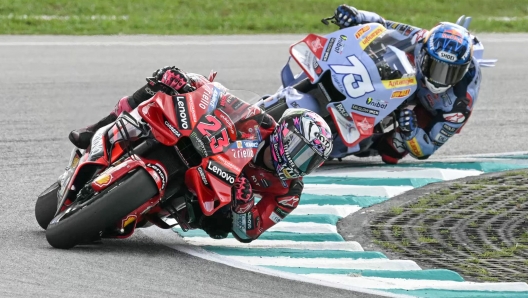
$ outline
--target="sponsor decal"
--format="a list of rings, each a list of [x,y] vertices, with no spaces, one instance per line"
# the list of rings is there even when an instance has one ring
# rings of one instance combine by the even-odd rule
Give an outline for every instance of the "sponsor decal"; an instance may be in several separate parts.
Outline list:
[[[75,155],[72,160],[70,166],[71,170],[72,169],[76,168],[79,163],[80,159],[81,158],[77,155]]]
[[[411,89],[404,89],[402,90],[396,90],[392,92],[390,99],[398,98],[402,98],[407,97],[410,93]]]
[[[175,128],[166,120],[165,119],[164,123],[175,136],[179,138],[181,137],[181,133]]]
[[[207,109],[207,107],[210,101],[211,96],[210,91],[206,88],[204,88],[204,93],[203,93],[198,106],[202,109]]]
[[[246,221],[246,230],[253,230],[254,228],[253,214],[251,212],[247,214]]]
[[[453,54],[442,51],[441,51],[437,53],[440,58],[448,61],[453,62],[457,60],[457,57],[454,55]]]
[[[343,84],[343,83],[334,76],[332,76],[332,80],[335,87],[342,93],[346,92],[345,91]]]
[[[369,97],[366,101],[367,106],[368,105],[382,109],[385,109],[387,107],[388,103],[388,102],[381,100],[375,100]]]
[[[324,46],[325,46],[328,40],[324,37],[313,34],[311,34],[304,40],[314,55],[319,59],[321,59]]]
[[[195,108],[194,102],[192,96],[189,96],[187,99],[187,101],[189,109],[193,123],[195,123],[197,122],[197,118]]]
[[[258,179],[255,175],[252,175],[251,178],[254,184],[258,186],[261,186]]]
[[[190,136],[191,139],[195,147],[200,150],[202,156],[208,156],[208,154],[204,144],[202,140],[198,137],[196,132],[193,132]]]
[[[443,143],[447,142],[448,139],[449,138],[441,134],[437,134],[435,138],[436,141],[443,144]]]
[[[101,127],[95,134],[92,138],[91,143],[90,153],[89,156],[89,160],[94,160],[102,156],[103,156],[103,134],[105,133],[105,129]]]
[[[312,65],[313,63],[313,69],[314,67],[315,74],[319,75],[318,76],[322,74],[323,70],[322,69],[319,65],[316,58],[314,57],[313,61]]]
[[[155,92],[154,91],[149,88],[151,87],[147,87],[143,90],[145,90],[145,92],[151,95],[155,95],[157,93]]]
[[[336,103],[338,104],[334,104],[334,105],[339,113],[345,118],[349,120],[350,120],[350,116],[347,112],[345,108],[342,103]]]
[[[361,122],[356,123],[360,130],[361,131],[364,133],[368,133],[369,130],[373,128],[373,125],[366,119],[368,118],[364,118]]]
[[[442,130],[441,128],[440,133],[447,137],[450,137],[454,134],[443,129]]]
[[[408,146],[408,147],[413,155],[417,157],[422,157],[423,155],[423,153],[416,139],[417,138],[414,138],[406,142]]]
[[[279,207],[275,207],[277,208],[273,211],[282,218],[284,218],[290,213],[288,212],[283,210]]]
[[[425,36],[428,32],[427,30],[423,29],[414,34],[411,40],[411,43],[414,44],[421,41]]]
[[[230,117],[222,110],[219,109],[215,111],[215,113],[218,117],[225,125],[231,137],[236,138],[236,129],[234,124]]]
[[[258,148],[259,144],[259,142],[257,141],[242,141],[244,148]]]
[[[100,187],[103,187],[109,185],[112,180],[112,176],[109,174],[102,174],[94,180],[94,184]]]
[[[178,122],[180,129],[186,129],[184,130],[190,129],[187,105],[185,97],[181,96],[176,96],[176,113],[178,117]]]
[[[350,64],[348,65],[338,64],[329,66],[336,74],[343,74],[342,81],[344,87],[347,94],[351,97],[355,98],[360,97],[366,94],[374,91],[375,89],[368,71],[364,64],[354,55],[346,57]]]
[[[358,41],[360,37],[372,28],[368,25],[367,25],[361,28],[357,31],[356,30],[355,37]]]
[[[347,36],[341,34],[336,44],[334,51],[339,54],[343,54],[342,53],[345,47],[345,41],[347,40]]]
[[[253,205],[251,204],[246,204],[246,205],[242,207],[238,206],[236,207],[234,211],[237,213],[245,213],[252,209]]]
[[[443,124],[442,128],[449,132],[453,133],[452,134],[456,132],[457,128],[451,126],[446,124]]]
[[[326,137],[318,132],[316,132],[315,135],[320,142],[327,148],[330,146],[330,143]]]
[[[462,36],[457,30],[451,29],[453,30],[447,30],[443,33],[442,34],[442,38],[444,38],[454,40],[458,42],[459,43],[463,43]]]
[[[165,189],[167,178],[165,172],[162,170],[160,165],[148,163],[146,166],[153,169],[158,175],[161,179],[162,184],[161,188],[162,190]]]
[[[286,197],[282,197],[277,199],[278,204],[285,207],[292,208],[296,208],[300,200],[298,196],[288,196]]]
[[[137,217],[136,215],[129,215],[124,219],[122,221],[122,227],[124,228],[135,221]]]
[[[247,215],[248,214],[236,214],[236,225],[239,230],[245,233],[246,231],[246,225],[247,219],[246,221]]]
[[[293,178],[289,171],[285,168],[283,168],[282,171],[284,175],[287,179],[293,179]],[[292,161],[290,160],[292,159],[288,158],[289,161]],[[288,155],[287,157],[289,157]]]
[[[208,184],[209,186],[209,183],[207,179],[204,171],[202,167],[198,165],[197,170],[198,171],[203,183],[207,186]]]
[[[409,78],[404,78],[393,80],[383,80],[382,82],[386,89],[391,89],[402,87],[406,87],[409,86],[416,85],[417,82],[415,77],[411,77]]]
[[[224,166],[224,165],[228,167],[228,168],[236,173],[241,171],[241,169],[237,166],[236,166],[227,159],[222,156],[224,155],[217,155],[216,158],[220,163],[221,161],[221,165]]]
[[[465,117],[462,113],[458,112],[459,113],[454,113],[444,114],[443,116],[445,120],[454,123],[462,123],[465,121]]]
[[[233,157],[238,159],[239,158],[248,158],[248,157],[252,158],[254,157],[254,153],[252,149],[231,149]]]
[[[235,175],[226,170],[225,168],[215,161],[209,160],[207,167],[207,170],[217,177],[218,178],[223,181],[230,185],[233,185],[235,181]]]
[[[372,134],[375,120],[375,119],[376,118],[363,116],[352,112],[352,116],[356,125],[356,127],[360,130],[358,130],[361,135],[368,135]]]
[[[271,212],[270,217],[269,215],[269,219],[275,223],[279,223],[282,219],[281,217],[274,212]]]
[[[329,42],[328,43],[327,47],[322,58],[323,61],[327,61],[330,55],[331,51],[332,48],[335,42],[335,38],[330,38]]]
[[[214,87],[213,90],[213,95],[212,93],[210,104],[209,103],[210,110],[212,110],[216,108],[218,101],[221,95],[221,91],[216,87]]]
[[[376,38],[378,37],[386,31],[386,28],[380,26],[377,28],[372,32],[360,41],[360,45],[363,50]]]
[[[352,109],[357,111],[369,114],[376,115],[376,116],[379,115],[379,111],[378,110],[370,109],[365,107],[359,106],[354,104],[353,106],[352,104]]]
[[[227,105],[225,104],[230,104],[232,103],[234,99],[236,99],[233,95],[227,94],[223,96],[222,97],[220,102],[220,106],[224,107]]]

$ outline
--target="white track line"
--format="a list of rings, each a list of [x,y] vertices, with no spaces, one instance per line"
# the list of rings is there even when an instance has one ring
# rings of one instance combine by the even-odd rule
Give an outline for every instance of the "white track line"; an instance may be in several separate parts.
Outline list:
[[[296,209],[292,211],[291,215],[292,214],[299,215],[322,214],[327,214],[336,215],[343,218],[363,208],[359,206],[351,205],[324,205],[308,204],[306,205],[298,205]]]
[[[528,285],[523,282],[486,283],[449,281],[421,280],[391,278],[369,277],[353,277],[345,275],[327,274],[302,274],[305,276],[336,282],[349,285],[362,286],[367,288],[386,289],[402,289],[406,290],[429,289],[472,291],[528,291]]]
[[[344,195],[369,196],[381,197],[385,197],[389,198],[400,194],[414,188],[411,186],[369,186],[349,185],[327,184],[306,184],[303,190],[303,193],[315,194],[324,195],[333,195],[337,196]]]
[[[373,168],[366,167],[362,169],[348,169],[342,168],[329,171],[317,171],[308,177],[327,177],[360,178],[422,178],[446,180],[452,180],[462,178],[469,176],[477,176],[482,174],[485,172],[474,170],[461,170],[451,169],[429,168],[418,168],[411,170],[408,168],[400,168],[396,167],[392,168]]]
[[[250,265],[263,266],[277,266],[315,268],[346,269],[353,269],[364,270],[368,269],[375,270],[395,270],[399,271],[412,270],[422,270],[414,261],[408,260],[373,259],[353,259],[317,258],[300,258],[278,257],[264,257],[242,256],[225,256]]]
[[[307,233],[326,234],[330,233],[337,234],[337,229],[336,225],[307,222],[301,222],[297,223],[293,222],[286,222],[282,221],[268,230],[269,231],[275,231],[297,233]]]
[[[211,261],[227,265],[233,267],[245,270],[301,282],[306,282],[320,285],[376,295],[387,297],[414,298],[412,296],[396,294],[338,283],[331,281],[318,279],[272,269],[263,267],[252,266],[218,254],[209,252],[199,247],[188,245],[184,240],[169,229],[167,230],[163,230],[156,227],[150,227],[140,231],[158,243],[187,254]]]
[[[256,240],[250,243],[242,243],[235,239],[229,238],[218,240],[207,237],[188,237],[183,240],[191,245],[210,246],[237,247],[238,248],[284,248],[310,250],[332,250],[355,251],[365,251],[359,243],[354,241],[338,242],[329,241],[325,242],[291,241],[293,240]]]

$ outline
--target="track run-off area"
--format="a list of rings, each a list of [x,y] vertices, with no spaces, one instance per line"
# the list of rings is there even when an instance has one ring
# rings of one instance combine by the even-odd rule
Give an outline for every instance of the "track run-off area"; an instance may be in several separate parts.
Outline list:
[[[307,180],[306,197],[291,219],[278,225],[265,237],[280,237],[254,241],[254,251],[238,253],[231,239],[210,243],[198,234],[181,239],[172,231],[153,230],[139,231],[128,240],[107,240],[101,245],[79,247],[66,251],[51,249],[34,218],[35,197],[60,175],[66,164],[71,146],[67,138],[70,130],[92,123],[108,113],[122,96],[132,94],[155,69],[167,65],[175,65],[187,71],[208,74],[211,69],[218,71],[217,81],[232,89],[247,89],[261,94],[274,92],[280,84],[280,69],[287,60],[289,45],[301,39],[301,35],[217,36],[109,36],[77,37],[55,36],[4,36],[0,42],[0,61],[4,71],[2,80],[0,145],[2,186],[0,203],[4,214],[1,229],[0,296],[155,296],[216,297],[244,295],[254,297],[283,297],[289,295],[297,297],[375,297],[379,294],[412,294],[416,287],[408,284],[398,288],[386,284],[377,287],[395,276],[380,271],[407,271],[403,278],[418,279],[436,289],[464,290],[461,279],[453,272],[444,272],[442,283],[417,271],[421,269],[413,260],[389,260],[379,253],[363,251],[361,243],[343,240],[336,228],[336,221],[369,205],[429,183],[524,166],[523,160],[477,158],[473,166],[455,169],[448,161],[463,162],[452,156],[525,151],[524,132],[528,121],[523,80],[528,70],[524,62],[523,50],[528,44],[528,34],[477,34],[485,46],[484,58],[499,58],[496,68],[483,69],[483,85],[472,116],[460,135],[453,137],[434,157],[436,164],[407,166],[395,169],[381,167],[377,159],[355,160],[346,164],[332,163]],[[517,295],[527,294],[528,286],[523,283],[492,286],[495,291],[519,291]],[[324,269],[343,269],[332,274],[350,275],[356,269],[356,283],[338,277],[328,280]],[[361,286],[375,289],[360,293],[349,293]],[[305,241],[303,255],[296,255],[299,243]],[[321,245],[322,241],[341,242],[337,246]],[[299,238],[291,240],[284,237],[295,231]],[[282,244],[266,249],[273,240],[280,240]],[[318,234],[321,238],[302,238],[307,234]],[[321,249],[329,260],[319,261]],[[322,268],[311,272],[294,268]],[[304,232],[308,221],[311,233]],[[473,286],[472,292],[486,286]],[[439,278],[441,272],[429,272]],[[334,197],[326,197],[330,189]]]

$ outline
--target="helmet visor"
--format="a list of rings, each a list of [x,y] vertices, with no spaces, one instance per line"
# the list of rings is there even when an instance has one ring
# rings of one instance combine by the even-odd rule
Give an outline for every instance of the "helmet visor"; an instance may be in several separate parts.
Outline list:
[[[464,76],[467,71],[469,64],[469,60],[467,63],[460,65],[455,65],[446,63],[436,59],[427,54],[426,53],[422,66],[422,71],[425,77],[432,83],[443,86],[453,85],[459,82]]]
[[[291,131],[290,131],[288,136],[290,141],[286,150],[286,154],[289,155],[291,161],[295,166],[301,177],[310,173],[318,167],[324,160],[324,158],[318,154],[312,149],[310,145],[305,142],[304,139],[299,136]]]

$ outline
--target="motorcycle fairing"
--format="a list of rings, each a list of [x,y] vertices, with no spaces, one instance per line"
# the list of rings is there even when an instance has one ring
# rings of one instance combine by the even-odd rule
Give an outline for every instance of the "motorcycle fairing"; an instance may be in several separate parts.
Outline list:
[[[255,120],[255,128],[243,134],[238,126],[243,124],[252,119],[254,120],[262,114],[262,110],[252,106],[228,93],[226,89],[217,82],[205,84],[193,92],[172,96],[159,92],[151,99],[140,104],[137,108],[139,115],[151,126],[153,135],[166,146],[174,146],[182,137],[189,137],[193,145],[202,157],[200,164],[189,168],[185,175],[185,181],[188,189],[196,195],[204,215],[210,215],[223,206],[231,202],[231,188],[236,178],[255,154],[260,141],[259,120]],[[182,129],[182,117],[186,119],[187,129]],[[165,109],[176,112],[165,113]],[[228,108],[233,110],[228,113]]]
[[[347,98],[341,102],[340,110],[331,102],[326,105],[328,111],[334,120],[343,143],[350,147],[354,146],[372,134],[371,126],[375,126],[397,108],[414,93],[417,87],[415,72],[405,53],[393,45],[398,44],[399,40],[388,30],[380,24],[371,23],[347,28],[322,36],[311,34],[301,41],[291,46],[290,51],[292,58],[296,61],[313,84],[318,82],[324,73],[330,71],[333,86]],[[290,80],[290,76],[283,71],[283,78]],[[345,119],[351,120],[348,124]]]

